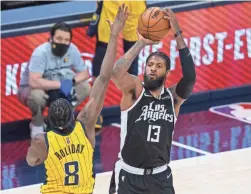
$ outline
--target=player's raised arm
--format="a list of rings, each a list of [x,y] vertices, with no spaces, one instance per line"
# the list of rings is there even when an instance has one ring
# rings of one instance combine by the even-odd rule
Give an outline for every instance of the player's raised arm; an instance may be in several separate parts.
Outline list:
[[[194,85],[196,81],[196,75],[194,62],[190,52],[186,44],[182,35],[182,31],[180,29],[177,18],[176,17],[172,10],[167,8],[168,9],[165,9],[166,16],[164,17],[170,21],[171,28],[173,32],[176,39],[177,45],[179,52],[182,69],[183,76],[176,86],[173,91],[172,91],[175,97],[176,103],[176,114],[178,113],[180,105],[191,95]]]
[[[144,47],[147,45],[151,45],[156,43],[158,43],[148,39],[146,39],[141,35],[138,32],[138,37],[139,37],[138,41],[121,57],[116,61],[115,66],[113,70],[112,76],[112,80],[116,83],[117,88],[126,93],[130,91],[131,90],[136,88],[136,84],[141,84],[141,82],[137,76],[131,75],[128,72],[129,69],[133,61]]]
[[[101,68],[100,74],[95,81],[91,90],[89,97],[89,101],[83,109],[79,114],[77,118],[77,120],[79,120],[83,122],[86,127],[87,132],[91,133],[91,134],[95,133],[94,128],[97,118],[100,113],[103,106],[105,95],[108,85],[108,83],[111,78],[113,67],[115,62],[117,47],[117,39],[119,34],[123,28],[125,24],[128,14],[127,8],[123,3],[123,5],[119,7],[114,23],[108,22],[110,25],[111,32],[110,34],[110,38],[107,49]]]

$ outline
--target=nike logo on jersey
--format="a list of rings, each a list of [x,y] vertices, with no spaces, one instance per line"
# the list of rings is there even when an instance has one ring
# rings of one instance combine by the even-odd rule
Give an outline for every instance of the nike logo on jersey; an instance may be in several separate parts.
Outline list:
[[[147,95],[149,94],[144,93],[144,96],[148,97],[152,97],[152,95]]]
[[[170,99],[170,96],[165,96],[161,99]]]
[[[161,120],[165,120],[171,122],[173,122],[174,118],[173,114],[168,114],[164,104],[156,104],[155,106],[154,101],[147,105],[143,106],[142,108],[142,112],[138,119],[134,122],[137,122],[142,120],[146,121],[147,119],[150,124],[153,121]]]

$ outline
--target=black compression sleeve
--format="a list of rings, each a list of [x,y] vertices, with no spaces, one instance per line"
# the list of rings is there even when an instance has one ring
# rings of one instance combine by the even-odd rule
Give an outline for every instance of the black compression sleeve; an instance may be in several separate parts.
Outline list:
[[[194,85],[196,81],[196,77],[195,66],[193,60],[193,59],[188,48],[186,47],[187,48],[180,49],[179,52],[182,69],[183,76],[181,80],[179,82],[176,87],[176,94],[180,97],[184,99],[186,99],[191,95]]]

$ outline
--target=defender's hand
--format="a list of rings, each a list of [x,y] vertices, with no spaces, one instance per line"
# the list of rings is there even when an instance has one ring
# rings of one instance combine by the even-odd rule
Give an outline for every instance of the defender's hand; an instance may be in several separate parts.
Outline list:
[[[109,23],[110,27],[111,33],[112,34],[116,36],[118,36],[120,32],[121,32],[125,25],[126,20],[129,14],[128,9],[128,8],[124,3],[120,6],[119,6],[117,14],[114,22],[113,23],[109,20],[105,20]]]
[[[163,10],[166,15],[165,17],[164,15],[164,18],[169,20],[171,27],[172,30],[175,35],[180,29],[177,18],[176,17],[172,10],[168,8],[166,8]]]

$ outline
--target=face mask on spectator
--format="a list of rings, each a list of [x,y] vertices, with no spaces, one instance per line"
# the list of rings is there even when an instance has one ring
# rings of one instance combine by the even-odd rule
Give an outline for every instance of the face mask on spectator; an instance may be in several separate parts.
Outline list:
[[[64,56],[67,51],[69,47],[69,45],[60,43],[57,43],[52,41],[52,51],[54,55],[60,57]]]

